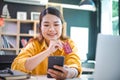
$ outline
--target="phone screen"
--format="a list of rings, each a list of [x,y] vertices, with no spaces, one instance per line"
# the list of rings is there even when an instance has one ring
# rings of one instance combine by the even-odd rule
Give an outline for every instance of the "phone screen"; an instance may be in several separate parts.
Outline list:
[[[54,65],[63,66],[64,64],[64,57],[62,56],[49,56],[48,59],[48,69],[53,69],[59,71],[59,70],[53,68]],[[48,73],[47,76],[48,78],[52,78]]]

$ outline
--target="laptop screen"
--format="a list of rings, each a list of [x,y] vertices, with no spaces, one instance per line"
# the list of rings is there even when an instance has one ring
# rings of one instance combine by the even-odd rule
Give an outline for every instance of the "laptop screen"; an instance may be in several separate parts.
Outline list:
[[[97,42],[96,52],[96,56],[95,60],[96,58],[95,71],[94,76],[94,80],[120,80],[120,36],[107,35],[99,34],[98,33]]]

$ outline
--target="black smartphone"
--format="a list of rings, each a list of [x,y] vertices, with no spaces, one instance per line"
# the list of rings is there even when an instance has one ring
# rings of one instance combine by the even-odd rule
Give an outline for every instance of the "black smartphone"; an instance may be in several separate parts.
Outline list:
[[[58,70],[52,67],[55,65],[62,66],[63,68],[64,62],[64,56],[49,56],[48,59],[48,69],[53,69],[59,71],[61,70]],[[49,75],[51,74],[47,74],[48,79],[49,78],[51,78],[53,77]]]

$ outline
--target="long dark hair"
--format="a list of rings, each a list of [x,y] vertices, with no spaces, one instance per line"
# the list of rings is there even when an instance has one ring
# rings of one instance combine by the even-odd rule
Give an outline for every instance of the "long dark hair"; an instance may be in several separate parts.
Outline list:
[[[51,14],[56,16],[59,17],[62,23],[62,34],[60,38],[64,40],[65,40],[69,37],[66,36],[66,29],[65,31],[66,27],[65,22],[63,16],[58,9],[57,9],[53,7],[49,7],[47,8],[41,12],[39,19],[39,32],[41,33],[41,24],[43,17],[47,14]],[[41,35],[42,35],[43,34],[41,34]]]
[[[51,14],[56,16],[59,17],[62,23],[62,36],[61,34],[60,39],[64,40],[68,40],[66,39],[70,38],[66,36],[66,25],[63,17],[59,10],[55,9],[57,8],[51,7],[49,7],[47,8],[41,12],[39,19],[39,35],[37,37],[33,38],[30,39],[27,44],[30,42],[31,42],[36,39],[37,41],[38,39],[41,43],[43,39],[44,39],[41,33],[41,24],[43,17],[47,14]]]

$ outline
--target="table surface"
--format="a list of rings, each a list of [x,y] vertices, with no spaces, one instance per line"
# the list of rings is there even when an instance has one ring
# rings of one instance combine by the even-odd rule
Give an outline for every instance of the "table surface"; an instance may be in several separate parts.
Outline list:
[[[53,78],[47,78],[47,76],[45,75],[41,75],[39,76],[31,76],[31,78],[29,79],[26,80],[57,80]],[[93,75],[81,75],[81,77],[79,78],[67,79],[65,80],[94,80],[93,77]]]

